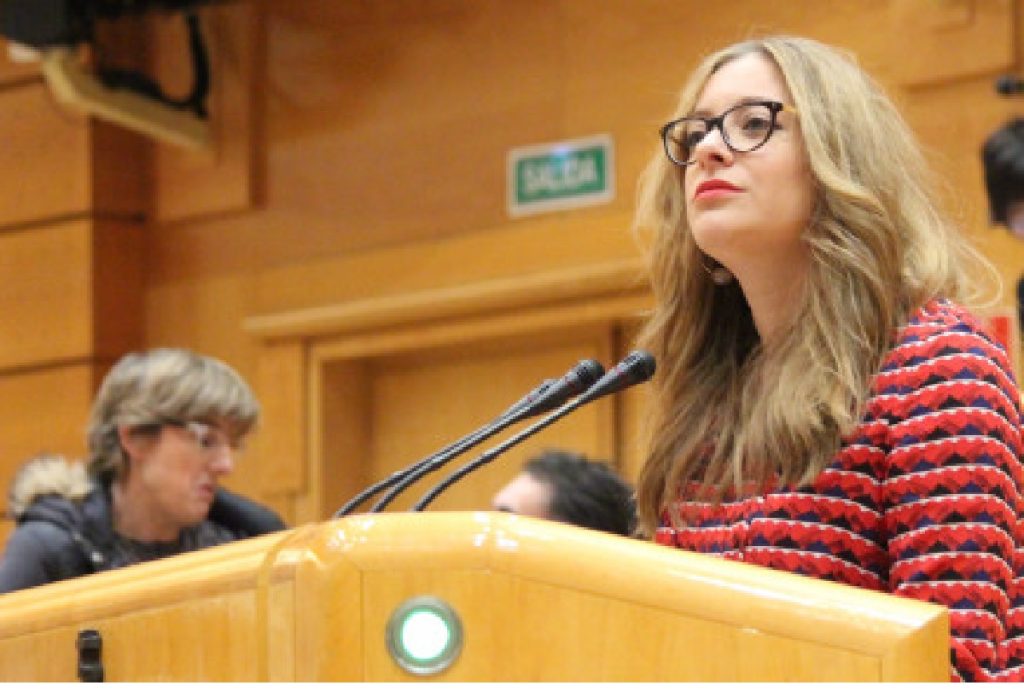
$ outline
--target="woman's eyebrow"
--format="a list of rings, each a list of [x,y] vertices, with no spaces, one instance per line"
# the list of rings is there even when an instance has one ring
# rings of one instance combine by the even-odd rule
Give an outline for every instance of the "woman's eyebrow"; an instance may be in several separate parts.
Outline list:
[[[774,98],[760,95],[754,96],[747,96],[739,98],[732,102],[724,109],[716,113],[711,110],[706,108],[696,109],[687,116],[700,117],[709,117],[716,116],[721,113],[736,106],[758,102],[771,101],[785,101],[783,100],[777,100]]]

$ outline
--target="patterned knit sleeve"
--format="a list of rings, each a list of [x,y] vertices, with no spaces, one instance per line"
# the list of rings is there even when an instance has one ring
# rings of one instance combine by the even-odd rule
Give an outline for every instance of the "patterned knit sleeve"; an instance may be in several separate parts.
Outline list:
[[[952,679],[970,681],[1018,681],[1024,678],[1024,583],[1022,579],[1024,523],[1020,398],[1005,351],[979,327],[977,320],[955,306],[934,302],[904,333],[876,382],[877,395],[891,428],[882,482],[886,529],[889,534],[889,587],[894,594],[946,605],[950,610]]]

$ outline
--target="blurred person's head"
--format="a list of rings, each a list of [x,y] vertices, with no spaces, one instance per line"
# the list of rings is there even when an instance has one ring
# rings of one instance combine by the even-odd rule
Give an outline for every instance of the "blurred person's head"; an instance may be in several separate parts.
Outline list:
[[[159,538],[175,538],[180,530],[205,520],[221,477],[232,472],[237,451],[257,421],[260,407],[246,383],[233,369],[216,359],[177,349],[158,349],[124,356],[107,374],[93,404],[88,430],[88,467],[90,474],[111,483],[115,491],[115,518],[126,497],[136,510],[145,510],[151,528],[162,531]]]
[[[597,530],[630,536],[634,526],[633,489],[605,463],[588,459],[582,455],[556,450],[550,450],[527,461],[524,470],[495,495],[492,505],[493,509],[573,524]]]
[[[983,144],[982,155],[986,188],[989,202],[990,215],[992,223],[1005,226],[1015,237],[1024,239],[1024,119],[1017,118],[1011,121],[990,135]]]

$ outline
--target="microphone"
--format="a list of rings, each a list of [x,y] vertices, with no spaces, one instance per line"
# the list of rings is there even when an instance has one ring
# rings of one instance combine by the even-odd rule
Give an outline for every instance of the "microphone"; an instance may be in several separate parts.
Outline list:
[[[544,380],[540,384],[503,412],[499,418],[507,418],[533,404],[553,385],[558,381],[554,379],[549,378]]]
[[[428,462],[430,458],[426,458],[396,472],[364,489],[349,500],[333,514],[332,519],[340,518],[349,514],[368,499],[386,488],[391,486],[401,479]],[[486,427],[482,427],[476,431],[445,447],[432,457],[444,454],[469,441],[483,433]]]
[[[524,409],[533,403],[552,385],[557,381],[553,379],[545,379],[540,385],[536,387],[505,411],[496,421],[479,428],[470,434],[446,446],[432,455],[396,472],[364,489],[348,501],[333,514],[332,518],[340,518],[346,516],[371,497],[377,494],[384,489],[391,486],[435,458],[442,457],[469,443],[471,447],[487,436],[487,431],[503,420],[512,417],[519,411]],[[509,425],[515,421],[507,421]]]
[[[1009,96],[1018,95],[1024,93],[1024,80],[1012,75],[1004,75],[997,78],[995,85],[995,91],[1002,96]]]
[[[605,373],[603,366],[594,359],[584,359],[566,373],[563,377],[556,381],[531,404],[527,405],[517,417],[516,421],[544,413],[561,405],[568,399],[582,393],[596,383]]]
[[[343,505],[332,517],[339,518],[349,514],[368,499],[386,488],[394,486],[421,468],[431,465],[437,468],[499,431],[523,419],[558,406],[567,399],[578,394],[604,374],[604,368],[596,360],[588,359],[578,364],[559,380],[547,379],[507,409],[495,420],[433,454],[367,487]],[[542,398],[551,405],[538,411],[537,402]],[[564,394],[558,402],[548,395],[549,391]],[[382,504],[387,505],[397,493]]]
[[[577,407],[612,393],[617,392],[647,381],[653,376],[656,370],[656,361],[650,353],[640,350],[635,350],[629,354],[588,389],[580,398]]]
[[[656,361],[650,353],[640,350],[632,352],[575,400],[565,405],[491,449],[486,451],[466,465],[456,471],[443,480],[424,495],[411,510],[422,511],[442,492],[461,479],[527,438],[587,403],[649,380],[656,372]]]
[[[527,417],[547,411],[561,405],[568,399],[579,394],[589,387],[604,374],[604,368],[592,358],[581,361],[540,395],[536,402],[528,402],[518,411],[514,412],[481,430],[480,437],[459,445],[444,453],[431,458],[404,474],[398,482],[380,499],[375,503],[369,512],[376,513],[381,511],[405,490],[425,476],[435,471],[462,453],[501,430]]]

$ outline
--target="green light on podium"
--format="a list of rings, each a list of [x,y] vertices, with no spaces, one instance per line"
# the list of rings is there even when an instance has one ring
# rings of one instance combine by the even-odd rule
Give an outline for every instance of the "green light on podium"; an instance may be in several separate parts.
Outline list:
[[[417,675],[431,675],[441,672],[451,665],[460,653],[463,641],[461,623],[455,611],[444,601],[432,596],[419,596],[402,603],[392,614],[387,626],[386,635],[388,651],[397,664],[408,672]]]

